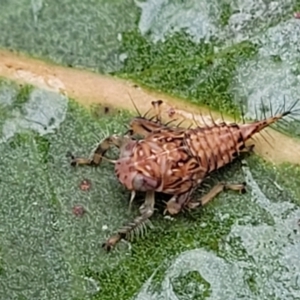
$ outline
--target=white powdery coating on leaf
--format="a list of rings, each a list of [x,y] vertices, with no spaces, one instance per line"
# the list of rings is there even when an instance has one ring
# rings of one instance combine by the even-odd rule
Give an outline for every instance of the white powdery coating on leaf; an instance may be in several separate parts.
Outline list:
[[[220,10],[213,8],[219,5],[217,1],[200,1],[194,0],[187,3],[184,2],[180,3],[171,3],[167,0],[151,0],[144,2],[135,1],[136,5],[141,8],[142,11],[139,23],[139,29],[143,35],[151,31],[151,35],[154,42],[160,41],[164,41],[166,34],[177,32],[183,29],[193,37],[195,41],[199,41],[201,38],[207,40],[217,32],[215,11],[216,13]]]
[[[68,104],[68,99],[64,96],[50,91],[35,89],[32,92],[28,101],[22,106],[23,112],[16,110],[12,111],[13,118],[7,120],[3,126],[3,137],[0,141],[1,143],[14,136],[15,133],[28,129],[34,130],[42,135],[53,132],[65,118]]]
[[[243,273],[235,263],[233,264],[226,263],[222,258],[217,257],[214,253],[201,249],[196,249],[183,252],[178,256],[166,272],[164,279],[161,284],[161,289],[160,293],[151,293],[150,288],[151,281],[149,280],[145,283],[135,300],[142,300],[146,299],[153,300],[161,300],[165,299],[176,300],[182,299],[177,296],[173,288],[173,281],[194,271],[199,272],[199,274],[204,280],[210,284],[209,292],[210,295],[204,299],[211,300],[237,299],[240,292],[239,288],[243,290],[244,295],[250,297],[251,293],[250,289],[244,288],[243,277]],[[197,288],[190,283],[189,295],[192,298],[198,296],[199,292],[204,293],[206,289],[203,285],[197,286]]]
[[[295,0],[284,0],[272,1],[268,3],[262,0],[248,0],[226,1],[204,1],[194,0],[186,1],[154,0],[149,0],[142,2],[135,0],[136,5],[142,10],[141,16],[139,22],[139,28],[142,35],[149,33],[153,42],[164,41],[167,36],[182,29],[186,32],[191,35],[194,41],[198,42],[202,39],[207,40],[212,36],[224,42],[225,46],[247,40],[270,26],[275,21],[282,16],[288,13],[292,13],[292,6]],[[232,14],[228,18],[228,22],[225,26],[220,23],[223,16],[230,12],[224,11],[225,5],[229,5]]]
[[[233,13],[230,17],[224,33],[230,35],[235,43],[247,40],[252,37],[256,34],[261,32],[263,28],[268,28],[272,22],[291,10],[293,0],[285,0],[273,1],[268,3],[262,0],[238,0],[236,1],[230,1],[230,6]]]
[[[261,44],[261,48],[259,50],[259,55],[262,57],[267,57],[276,55],[280,56],[281,60],[287,61],[292,64],[299,58],[300,46],[299,40],[300,40],[300,21],[292,18],[283,23],[277,25],[267,30],[266,33],[253,39],[254,42]]]
[[[8,106],[12,105],[13,101],[17,94],[17,91],[11,87],[6,86],[2,86],[0,92],[0,105]]]
[[[165,299],[178,300],[183,296],[179,297],[174,289],[174,283],[187,274],[194,271],[198,272],[203,281],[209,284],[207,300],[240,299],[242,294],[245,299],[254,300],[266,298],[287,299],[291,300],[300,298],[300,282],[299,277],[300,267],[299,263],[300,255],[300,237],[297,233],[297,224],[300,214],[300,209],[295,205],[287,201],[275,203],[271,202],[263,192],[255,181],[249,168],[244,166],[243,170],[252,200],[256,204],[266,211],[273,219],[274,225],[269,225],[262,222],[255,226],[251,224],[252,218],[250,213],[248,220],[243,216],[233,224],[230,233],[223,240],[226,244],[227,252],[232,254],[233,250],[230,241],[236,239],[241,240],[240,248],[247,253],[245,257],[241,258],[230,259],[230,263],[213,253],[202,249],[197,249],[184,252],[177,257],[166,271],[159,292],[153,292],[151,287],[157,270],[153,273],[149,279],[145,282],[135,300],[161,300]],[[194,284],[189,290],[189,294],[183,295],[192,298],[204,293],[205,287],[197,282],[190,282],[189,285]],[[254,281],[255,291],[250,287],[246,279],[250,271],[255,271]],[[247,260],[248,256],[252,258]]]
[[[286,109],[290,106],[299,98],[300,90],[300,76],[296,74],[299,73],[299,65],[297,61],[300,49],[299,43],[300,37],[300,23],[291,19],[266,31],[266,33],[254,39],[253,42],[258,42],[261,46],[259,50],[258,55],[254,60],[244,62],[238,67],[235,82],[232,89],[237,101],[241,98],[246,98],[247,106],[246,117],[254,118],[260,116],[256,116],[256,111],[260,114],[262,101],[268,107],[270,104],[273,112],[282,107],[283,103],[286,102]],[[274,56],[278,57],[278,61],[273,59]],[[271,111],[265,114],[270,115]]]
[[[284,62],[278,63],[265,59],[260,59],[257,61],[248,62],[241,66],[238,71],[237,83],[238,87],[234,89],[237,93],[236,98],[239,99],[241,95],[247,99],[247,111],[244,116],[252,119],[264,117],[264,115],[260,116],[262,103],[269,109],[266,115],[269,116],[276,111],[282,108],[285,101],[286,105],[286,109],[293,104],[300,94],[300,78],[294,74],[289,64]]]
[[[247,250],[248,255],[250,256],[257,266],[265,266],[264,261],[270,261],[269,265],[261,269],[256,275],[256,282],[260,284],[260,291],[261,295],[270,295],[270,297],[284,299],[295,299],[300,297],[300,282],[299,278],[300,267],[298,263],[300,256],[300,237],[297,231],[297,221],[300,215],[300,209],[295,205],[286,201],[280,201],[276,203],[270,201],[260,188],[257,182],[255,181],[249,168],[244,165],[242,168],[246,178],[247,185],[251,190],[252,199],[272,217],[274,225],[262,224],[254,226],[250,224],[244,225],[239,225],[239,219],[235,222],[227,238],[229,240],[237,237],[241,239],[243,247]],[[269,273],[265,277],[265,271]],[[248,261],[245,266],[250,265]]]
[[[43,0],[31,0],[31,7],[33,15],[34,22],[37,23],[38,19],[38,15],[42,9],[43,7]]]
[[[261,0],[254,1],[252,0],[246,0],[244,1],[231,1],[230,6],[232,11],[236,11],[230,17],[228,21],[227,29],[230,33],[235,35],[234,40],[235,42],[239,42],[248,39],[250,32],[248,34],[246,28],[251,21],[251,20],[264,17],[263,16],[266,8],[266,4]]]

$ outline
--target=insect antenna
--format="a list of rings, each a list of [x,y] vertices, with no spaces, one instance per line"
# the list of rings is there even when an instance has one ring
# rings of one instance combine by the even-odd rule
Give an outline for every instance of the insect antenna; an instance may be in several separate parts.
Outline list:
[[[194,121],[196,126],[199,127],[200,127],[200,125],[197,121],[195,117],[194,113],[192,113],[193,121]]]
[[[132,98],[130,93],[127,91],[127,92],[134,107],[139,117],[143,117],[142,116],[135,103]]]
[[[142,117],[145,118],[146,118],[146,117],[151,110],[151,108],[149,109],[148,110]],[[152,118],[153,118],[153,117],[152,116]]]
[[[170,125],[172,123],[177,121],[179,119],[175,119],[171,120],[164,124],[166,126]]]
[[[221,115],[222,123],[225,124],[225,121],[224,116],[222,110],[220,113]]]
[[[209,110],[209,114],[211,119],[211,121],[214,126],[217,126],[217,124],[216,124],[211,112],[210,108]]]
[[[204,125],[206,128],[210,127],[205,121],[205,120],[203,116],[202,112],[200,112],[200,115]]]
[[[242,120],[243,124],[247,123],[245,121],[245,114],[242,101],[240,101],[240,107]]]

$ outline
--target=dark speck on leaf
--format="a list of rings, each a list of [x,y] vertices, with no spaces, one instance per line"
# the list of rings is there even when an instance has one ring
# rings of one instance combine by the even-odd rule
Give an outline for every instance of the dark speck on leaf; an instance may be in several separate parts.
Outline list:
[[[172,106],[168,111],[168,115],[170,118],[174,116],[176,112],[174,108]]]
[[[75,205],[72,210],[73,215],[74,215],[78,217],[82,217],[86,211],[82,205]]]
[[[83,191],[88,191],[90,189],[91,185],[91,184],[90,180],[86,179],[85,179],[81,181],[80,185],[80,189]]]
[[[109,107],[105,106],[107,107],[104,107],[104,112],[105,114],[109,113]]]
[[[55,118],[51,117],[49,121],[48,126],[50,126],[54,125],[55,121]]]

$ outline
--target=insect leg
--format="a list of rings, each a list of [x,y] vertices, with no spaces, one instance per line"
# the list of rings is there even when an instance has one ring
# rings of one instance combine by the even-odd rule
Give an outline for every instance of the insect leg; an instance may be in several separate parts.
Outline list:
[[[241,193],[245,193],[246,191],[246,183],[242,183],[232,184],[225,182],[220,182],[214,186],[209,192],[196,201],[191,201],[187,203],[187,207],[191,209],[194,209],[200,206],[204,206],[205,205],[216,197],[217,195],[226,190],[231,190],[238,191]]]
[[[122,144],[124,137],[116,135],[113,135],[106,138],[99,143],[96,148],[93,152],[91,158],[79,157],[75,157],[75,156],[71,154],[71,165],[73,166],[84,165],[97,166],[101,164],[102,158],[106,152],[110,149],[112,145],[114,145],[119,148]]]
[[[106,242],[102,244],[102,246],[106,251],[110,251],[121,239],[126,239],[131,238],[133,234],[137,234],[143,231],[149,221],[149,218],[153,215],[154,211],[155,197],[155,192],[153,191],[147,191],[146,194],[145,202],[143,204],[140,208],[140,213],[142,214],[134,219],[134,220],[118,230],[118,233],[110,237]]]
[[[193,188],[192,190],[185,193],[179,195],[175,195],[166,203],[166,207],[163,213],[164,214],[168,213],[167,212],[171,215],[174,215],[179,213],[182,209],[184,205],[189,199],[191,194],[194,190]]]

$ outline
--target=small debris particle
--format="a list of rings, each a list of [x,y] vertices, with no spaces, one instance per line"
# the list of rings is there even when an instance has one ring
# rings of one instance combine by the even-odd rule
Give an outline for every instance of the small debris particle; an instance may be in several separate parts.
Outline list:
[[[102,231],[106,231],[108,228],[108,226],[107,225],[103,225],[102,227]]]
[[[168,112],[168,115],[170,118],[173,117],[176,112],[174,108],[172,107],[168,110],[167,114]]]
[[[104,113],[107,114],[108,114],[110,110],[109,107],[105,106],[104,109]]]
[[[169,215],[165,215],[164,218],[164,219],[168,219],[168,220],[172,221],[175,219]]]
[[[75,205],[72,210],[73,214],[78,217],[82,217],[86,211],[82,205]]]
[[[275,181],[273,181],[274,184],[278,190],[283,191],[283,188]]]
[[[81,181],[80,185],[80,189],[83,191],[88,191],[90,189],[91,185],[91,184],[90,180],[86,179],[85,179]]]
[[[299,19],[300,19],[300,12],[295,12],[294,14],[294,18]]]

